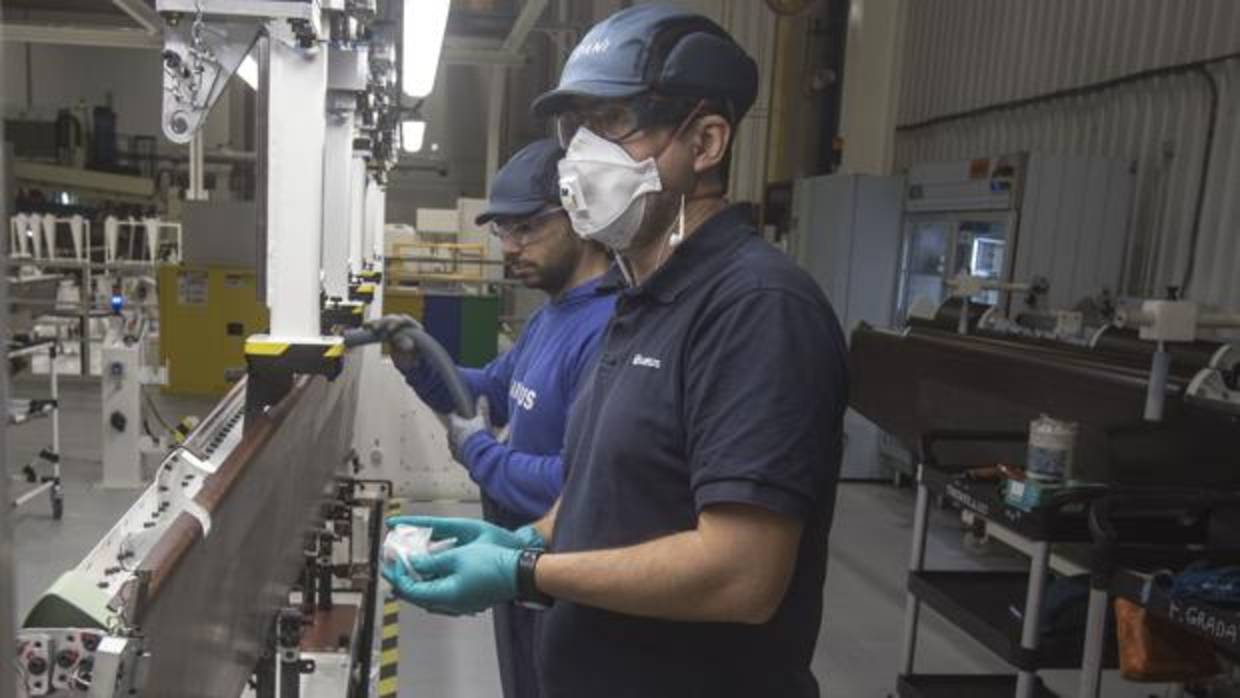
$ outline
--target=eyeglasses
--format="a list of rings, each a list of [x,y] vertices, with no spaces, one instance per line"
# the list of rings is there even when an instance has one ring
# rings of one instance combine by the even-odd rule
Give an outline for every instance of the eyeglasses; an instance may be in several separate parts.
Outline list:
[[[502,242],[513,244],[521,249],[541,241],[553,227],[544,224],[551,217],[564,211],[563,207],[554,207],[528,217],[503,221],[491,221],[490,226],[490,233]]]
[[[618,144],[629,140],[639,132],[655,126],[676,124],[685,119],[698,106],[698,100],[664,99],[646,96],[624,101],[604,101],[558,114],[555,121],[557,139],[562,148],[567,148],[580,127],[584,127],[601,137]]]

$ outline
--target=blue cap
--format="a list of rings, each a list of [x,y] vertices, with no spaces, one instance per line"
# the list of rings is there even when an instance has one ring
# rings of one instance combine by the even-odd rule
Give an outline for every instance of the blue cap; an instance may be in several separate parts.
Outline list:
[[[515,154],[499,169],[494,178],[489,196],[487,209],[475,219],[476,224],[481,225],[497,217],[521,217],[535,214],[550,204],[558,204],[560,200],[557,165],[565,153],[554,139],[547,138],[536,141],[526,146]]]
[[[753,104],[758,91],[758,71],[756,63],[721,27],[703,15],[661,4],[642,4],[615,13],[593,27],[573,51],[565,65],[557,88],[538,97],[531,107],[537,116],[548,116],[564,111],[572,97],[623,98],[653,92],[667,96],[720,99],[730,105],[733,119],[738,122]]]

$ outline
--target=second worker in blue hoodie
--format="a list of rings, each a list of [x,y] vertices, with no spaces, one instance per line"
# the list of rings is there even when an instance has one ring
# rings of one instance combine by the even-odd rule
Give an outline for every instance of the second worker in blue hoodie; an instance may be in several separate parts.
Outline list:
[[[535,142],[518,152],[497,172],[485,212],[476,219],[500,239],[509,273],[528,287],[546,291],[550,299],[532,315],[512,348],[481,369],[456,369],[475,399],[487,404],[472,421],[451,414],[448,418],[449,441],[454,454],[481,489],[484,519],[513,530],[540,518],[558,499],[565,477],[561,456],[568,410],[596,355],[600,340],[614,309],[614,295],[599,284],[610,263],[604,248],[577,236],[559,202],[557,164],[564,153],[551,138]],[[504,698],[538,698],[532,652],[533,612],[510,604],[492,609]],[[393,361],[422,400],[439,413],[451,413],[453,404],[447,387],[429,363],[393,350]],[[503,442],[493,432],[504,427],[509,437]]]

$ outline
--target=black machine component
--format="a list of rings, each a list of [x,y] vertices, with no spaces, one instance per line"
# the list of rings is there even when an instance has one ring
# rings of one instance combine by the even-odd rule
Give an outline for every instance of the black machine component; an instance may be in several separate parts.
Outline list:
[[[952,318],[937,323],[917,324],[900,334],[861,326],[852,335],[850,363],[852,374],[850,405],[915,452],[922,434],[943,429],[1023,430],[1042,413],[1081,424],[1076,457],[1084,480],[1121,485],[1240,487],[1240,449],[1235,448],[1236,416],[1183,398],[1193,375],[1208,364],[1209,342],[1174,347],[1164,419],[1151,424],[1143,419],[1152,346],[1126,333],[1109,331],[1093,347],[979,331],[966,336],[956,334]]]
[[[344,345],[327,337],[324,341],[300,343],[267,339],[252,338],[246,342],[245,349],[248,371],[248,380],[246,394],[246,431],[250,430],[267,410],[281,401],[291,390],[297,375],[322,376],[333,382],[340,374],[343,366]]]
[[[238,695],[259,662],[274,616],[287,605],[287,593],[296,581],[305,559],[299,546],[291,545],[321,520],[323,503],[352,442],[352,418],[356,410],[358,364],[348,363],[334,382],[317,376],[297,376],[288,397],[272,407],[256,425],[248,424],[241,441],[216,473],[206,481],[196,500],[212,516],[210,534],[203,537],[199,523],[189,516],[177,518],[138,569],[151,574],[149,599],[139,604],[146,646],[160,648],[157,661],[151,662],[142,695],[188,695],[185,687],[193,687],[193,696]],[[235,405],[242,397],[247,378],[226,400]],[[203,633],[204,627],[225,631]]]
[[[341,329],[354,329],[359,327],[363,324],[365,304],[334,298],[330,298],[325,301],[322,311],[321,320],[321,332],[326,335],[334,333]]]

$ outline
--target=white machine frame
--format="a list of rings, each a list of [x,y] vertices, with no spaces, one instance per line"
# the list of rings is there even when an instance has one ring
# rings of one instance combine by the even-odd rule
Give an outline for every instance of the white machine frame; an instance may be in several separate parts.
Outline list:
[[[113,263],[119,260],[139,261],[155,263],[161,260],[161,251],[169,247],[170,253],[166,261],[175,264],[181,260],[183,247],[183,232],[181,223],[163,220],[157,217],[120,219],[109,215],[104,222],[105,263]],[[138,254],[134,244],[140,233],[146,238],[145,254]],[[120,233],[127,228],[129,232],[129,249],[122,250],[120,244]]]
[[[13,258],[42,259],[57,261],[72,260],[80,262],[89,262],[92,254],[91,239],[91,221],[79,215],[67,217],[57,217],[51,214],[27,214],[19,213],[10,217],[10,248]],[[68,226],[74,252],[72,257],[65,257],[57,254],[57,234],[60,226]]]

